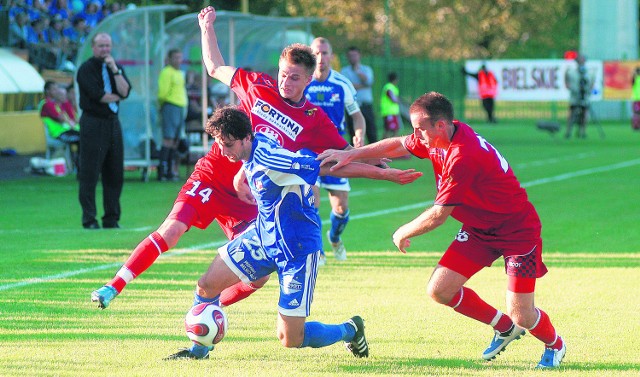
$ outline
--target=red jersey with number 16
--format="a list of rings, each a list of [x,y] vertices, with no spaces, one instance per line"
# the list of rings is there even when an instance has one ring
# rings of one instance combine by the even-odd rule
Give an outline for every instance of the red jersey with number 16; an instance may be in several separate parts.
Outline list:
[[[413,134],[405,138],[404,143],[407,150],[419,158],[428,158],[432,161],[438,192],[434,204],[445,206],[457,206],[452,212],[452,217],[466,225],[488,232],[503,227],[508,220],[522,211],[530,211],[533,206],[527,205],[529,201],[525,190],[520,184],[506,160],[496,149],[483,138],[474,132],[472,128],[462,122],[454,121],[455,130],[449,149],[428,148]],[[540,228],[539,219],[537,224],[526,224],[534,228]]]

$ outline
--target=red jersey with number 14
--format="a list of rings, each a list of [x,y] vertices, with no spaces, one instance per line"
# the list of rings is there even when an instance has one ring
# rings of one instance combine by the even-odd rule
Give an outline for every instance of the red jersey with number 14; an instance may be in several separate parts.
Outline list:
[[[462,122],[454,121],[455,130],[449,149],[428,148],[413,134],[405,138],[404,144],[408,151],[420,158],[428,158],[432,161],[438,192],[434,204],[445,206],[457,206],[452,212],[452,217],[466,225],[489,232],[505,225],[506,221],[522,211],[529,211],[532,207],[528,205],[529,201],[525,190],[521,186],[504,157],[490,144],[483,138],[474,132],[472,128]],[[539,224],[529,224],[533,227],[539,227]]]

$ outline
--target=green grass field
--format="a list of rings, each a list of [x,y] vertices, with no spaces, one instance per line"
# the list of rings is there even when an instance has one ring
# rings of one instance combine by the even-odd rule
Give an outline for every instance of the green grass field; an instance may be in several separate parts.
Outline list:
[[[230,326],[228,335],[215,349],[210,360],[162,362],[162,358],[188,344],[181,321],[191,304],[194,285],[225,238],[216,225],[205,231],[193,228],[181,241],[176,249],[162,256],[147,272],[130,284],[108,309],[101,312],[89,300],[90,292],[109,280],[140,240],[156,228],[169,211],[181,183],[140,182],[139,172],[128,172],[122,199],[122,229],[91,231],[82,230],[75,177],[46,177],[0,182],[0,376],[178,376],[211,375],[233,376],[350,375],[391,376],[405,375],[496,376],[555,374],[570,376],[638,376],[640,372],[640,231],[640,133],[633,133],[627,124],[603,124],[604,140],[591,126],[588,140],[568,140],[536,130],[534,124],[502,122],[496,126],[477,124],[474,128],[507,158],[542,217],[545,261],[551,271],[537,283],[536,304],[547,311],[569,347],[565,361],[559,371],[544,372],[533,370],[542,352],[542,345],[530,335],[516,342],[491,363],[479,359],[492,335],[492,330],[429,300],[424,288],[434,266],[460,226],[453,218],[433,233],[414,239],[407,255],[396,252],[390,238],[394,230],[429,206],[436,192],[430,163],[415,159],[393,162],[393,167],[416,167],[426,174],[412,185],[400,186],[385,182],[354,180],[350,203],[352,220],[344,236],[349,259],[342,264],[332,260],[320,270],[311,319],[335,324],[359,313],[366,321],[371,357],[355,360],[340,344],[321,349],[284,350],[275,337],[277,286],[273,281],[249,299],[226,309]],[[506,280],[501,262],[473,277],[468,284],[490,303],[503,310]],[[322,206],[323,220],[329,217],[326,199]]]

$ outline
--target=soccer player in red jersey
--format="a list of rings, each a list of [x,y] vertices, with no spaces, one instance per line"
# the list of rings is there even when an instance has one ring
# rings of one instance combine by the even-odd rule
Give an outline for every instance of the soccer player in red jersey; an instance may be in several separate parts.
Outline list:
[[[249,115],[255,131],[270,134],[285,148],[292,151],[306,148],[318,153],[326,149],[343,149],[350,146],[338,132],[335,126],[322,110],[305,99],[304,90],[311,80],[316,63],[314,55],[309,47],[299,44],[289,46],[283,50],[279,62],[278,81],[261,72],[248,72],[240,68],[226,66],[220,52],[214,28],[215,10],[207,6],[198,16],[202,34],[203,58],[208,73],[232,89],[240,101],[241,108]],[[141,242],[111,281],[91,294],[91,299],[104,309],[128,283],[149,268],[160,255],[176,245],[181,236],[193,225],[204,230],[215,219],[230,240],[243,231],[258,216],[255,202],[240,170],[241,162],[232,162],[222,155],[218,146],[214,144],[209,152],[198,161],[193,172],[179,193],[172,210],[160,227]],[[267,280],[268,276],[261,282],[254,282],[252,286],[239,283],[223,293],[222,305],[229,305],[249,295]],[[206,281],[201,281],[202,288],[206,290]]]
[[[413,220],[397,229],[393,236],[393,243],[405,254],[412,238],[429,232],[442,225],[449,216],[463,223],[461,229],[438,263],[428,283],[428,295],[437,302],[451,307],[457,312],[493,327],[495,335],[482,357],[487,360],[493,359],[512,341],[524,335],[526,330],[546,345],[538,368],[558,368],[566,351],[564,341],[557,333],[546,313],[534,305],[535,281],[548,271],[542,260],[541,224],[537,213],[504,157],[490,144],[466,124],[453,120],[453,107],[450,101],[439,93],[431,92],[421,96],[410,107],[411,122],[414,130],[412,135],[387,139],[359,148],[346,151],[326,151],[318,156],[328,162],[337,162],[336,168],[351,161],[364,158],[399,157],[409,152],[419,158],[432,160],[438,191],[433,205]],[[481,299],[474,291],[463,285],[476,273],[489,266],[501,255],[504,260],[508,282],[506,298],[507,314],[501,312]]]

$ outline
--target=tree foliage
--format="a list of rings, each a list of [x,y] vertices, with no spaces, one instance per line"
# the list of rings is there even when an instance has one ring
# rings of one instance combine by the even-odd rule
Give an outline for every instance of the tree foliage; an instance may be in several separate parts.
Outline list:
[[[335,51],[344,51],[348,46],[357,45],[366,55],[383,55],[385,51],[385,37],[389,40],[390,51],[393,56],[411,56],[457,60],[469,58],[541,58],[560,57],[563,51],[577,48],[579,44],[579,12],[580,0],[386,0],[364,1],[324,0],[249,0],[249,11],[254,14],[323,18],[324,22],[315,24],[312,29],[315,35],[321,35],[331,39]],[[241,0],[222,0],[212,2],[217,9],[240,11]],[[187,5],[194,12],[211,2],[179,0],[170,3]],[[153,3],[167,3],[167,1],[157,1]],[[385,1],[389,5],[386,12]]]

